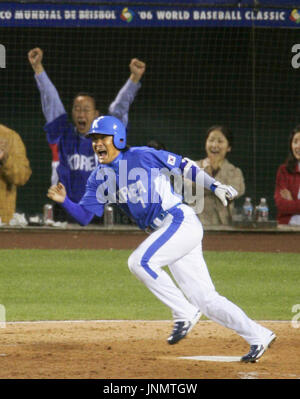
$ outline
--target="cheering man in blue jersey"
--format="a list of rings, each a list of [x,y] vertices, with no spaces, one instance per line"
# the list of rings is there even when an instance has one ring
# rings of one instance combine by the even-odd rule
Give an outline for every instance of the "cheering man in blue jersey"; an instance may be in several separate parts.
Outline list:
[[[88,224],[95,214],[101,218],[106,202],[115,203],[134,219],[139,227],[151,233],[130,256],[128,262],[129,268],[148,288],[153,294],[172,310],[174,321],[174,328],[168,339],[168,344],[174,344],[184,338],[203,314],[214,321],[235,331],[250,344],[250,352],[240,359],[244,362],[254,362],[260,358],[276,337],[273,332],[251,320],[242,310],[217,292],[210,277],[202,252],[202,243],[203,231],[202,226],[193,209],[182,202],[181,195],[174,192],[170,178],[170,173],[174,178],[184,176],[212,191],[222,202],[225,207],[237,194],[236,190],[230,186],[223,185],[197,167],[192,161],[170,152],[147,147],[127,147],[126,142],[126,128],[117,118],[110,116],[96,118],[87,137],[91,138],[94,151],[98,158],[99,164],[89,178],[85,193],[79,203],[75,203],[69,199],[65,187],[60,183],[49,188],[48,197],[59,203],[82,225]],[[163,269],[167,264],[179,288]]]
[[[51,184],[55,184],[59,181],[65,185],[69,197],[72,201],[77,202],[81,199],[84,193],[87,180],[93,170],[95,169],[97,162],[90,140],[85,137],[91,126],[92,121],[101,114],[97,106],[95,98],[91,94],[83,92],[76,95],[73,101],[72,114],[72,118],[73,124],[68,122],[67,114],[59,95],[55,87],[49,78],[42,64],[43,56],[43,51],[39,48],[35,48],[29,51],[28,56],[29,61],[35,73],[35,79],[40,93],[43,112],[47,123],[44,128],[46,132],[48,142],[52,151],[52,173]],[[118,94],[116,98],[111,104],[109,108],[110,113],[121,120],[126,127],[127,125],[129,108],[141,86],[140,80],[145,71],[146,65],[141,61],[137,59],[132,59],[129,66],[130,70],[130,74],[129,78]]]

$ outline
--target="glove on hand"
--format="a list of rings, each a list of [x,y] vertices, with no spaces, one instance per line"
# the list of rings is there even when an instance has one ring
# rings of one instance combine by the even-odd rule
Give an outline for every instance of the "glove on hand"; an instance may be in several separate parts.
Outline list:
[[[228,206],[228,200],[231,201],[238,195],[238,193],[233,187],[228,185],[224,185],[219,182],[215,182],[211,185],[211,189],[218,198],[220,199],[224,206]]]

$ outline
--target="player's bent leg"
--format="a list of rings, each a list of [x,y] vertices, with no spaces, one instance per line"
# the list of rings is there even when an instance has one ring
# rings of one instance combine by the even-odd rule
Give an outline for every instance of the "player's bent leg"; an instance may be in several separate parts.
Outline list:
[[[170,345],[177,343],[187,335],[198,321],[200,319],[201,315],[197,308],[190,303],[174,283],[168,274],[164,270],[159,269],[154,272],[152,269],[143,267],[141,264],[141,258],[135,253],[133,253],[128,260],[129,270],[141,281],[142,281],[155,296],[171,309],[174,319],[175,319],[173,329],[167,340]]]
[[[210,319],[228,328],[232,329],[243,338],[251,345],[263,345],[267,338],[272,332],[249,318],[243,310],[223,296],[216,293],[216,295],[212,295],[206,302],[203,312]]]
[[[141,264],[141,259],[138,253],[133,252],[128,260],[128,265],[131,272],[160,300],[172,310],[173,314],[177,315],[178,319],[183,320],[192,320],[197,312],[199,310],[189,302],[175,284],[169,275],[163,270],[159,268],[155,271],[151,269],[144,268]]]
[[[203,231],[200,223],[192,210],[188,207],[184,205],[176,209],[176,213],[167,216],[163,224],[158,230],[154,232],[133,252],[128,261],[129,268],[148,288],[152,293],[172,310],[174,321],[174,328],[168,340],[170,344],[176,343],[186,335],[196,323],[199,319],[198,307],[190,303],[168,274],[161,268],[188,254],[202,239]]]
[[[266,328],[255,322],[246,315],[243,310],[216,291],[211,279],[204,259],[202,255],[201,243],[199,246],[192,251],[186,256],[169,266],[172,273],[176,281],[182,290],[192,303],[201,310],[206,317],[228,328],[232,329],[245,339],[251,345],[263,345],[272,332]]]

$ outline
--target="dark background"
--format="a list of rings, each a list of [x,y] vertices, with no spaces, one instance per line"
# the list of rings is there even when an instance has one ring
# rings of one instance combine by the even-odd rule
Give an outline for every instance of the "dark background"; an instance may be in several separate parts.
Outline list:
[[[293,69],[291,65],[293,43],[300,43],[299,30],[262,28],[33,28],[0,28],[0,43],[6,47],[6,69],[0,69],[1,79],[0,102],[0,122],[19,132],[25,142],[33,173],[27,185],[18,189],[18,212],[29,214],[41,213],[43,204],[48,202],[46,194],[50,181],[51,154],[43,131],[44,119],[41,108],[39,95],[30,65],[27,60],[27,52],[34,47],[41,47],[44,51],[44,65],[49,76],[57,88],[68,113],[74,95],[81,90],[95,92],[100,101],[101,110],[105,113],[110,103],[129,75],[130,58],[137,57],[147,62],[147,69],[142,81],[142,87],[131,109],[128,141],[130,145],[141,145],[151,138],[156,138],[165,143],[169,150],[197,160],[205,157],[204,143],[206,129],[211,125],[218,123],[227,124],[234,131],[235,141],[229,160],[243,171],[246,183],[246,195],[251,197],[256,204],[262,196],[266,197],[270,207],[271,217],[275,218],[276,211],[273,199],[276,171],[287,155],[288,137],[291,130],[300,120],[299,110],[300,94],[300,69]],[[239,206],[243,201],[244,197],[237,202]]]

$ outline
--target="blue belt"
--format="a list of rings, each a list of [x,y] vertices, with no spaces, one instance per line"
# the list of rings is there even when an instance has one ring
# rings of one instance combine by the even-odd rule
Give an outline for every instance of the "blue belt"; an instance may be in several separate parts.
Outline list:
[[[145,231],[148,232],[152,232],[156,230],[159,226],[156,226],[154,222],[154,220],[159,219],[157,220],[163,221],[168,214],[172,213],[172,211],[180,205],[183,203],[180,203],[182,202],[178,203],[169,209],[164,211],[160,212],[158,216],[157,216],[153,219],[152,223],[151,223],[146,227]]]

